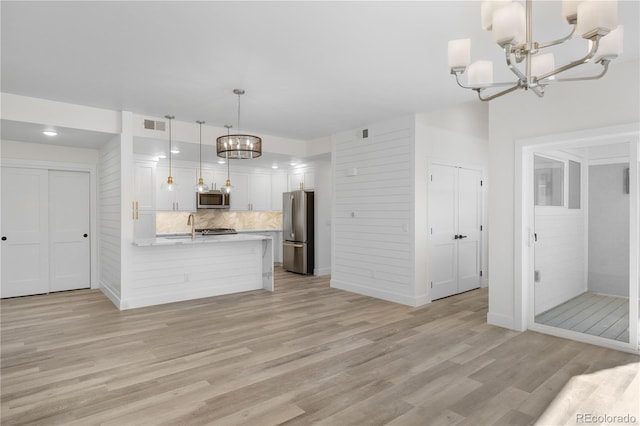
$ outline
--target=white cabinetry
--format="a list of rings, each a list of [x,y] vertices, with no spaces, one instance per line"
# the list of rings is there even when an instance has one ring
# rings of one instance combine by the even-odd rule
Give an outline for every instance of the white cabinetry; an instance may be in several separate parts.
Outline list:
[[[155,236],[156,232],[156,219],[155,215],[156,205],[156,166],[154,162],[144,162],[140,161],[135,163],[134,176],[134,199],[132,202],[132,218],[134,221],[134,238],[150,238]]]
[[[271,210],[271,175],[262,173],[254,173],[249,175],[249,184],[248,188],[249,198],[249,210],[256,211],[267,211]]]
[[[288,190],[288,182],[287,175],[282,173],[280,173],[271,175],[271,211],[281,211],[283,202],[282,194]]]
[[[313,189],[315,184],[315,175],[314,170],[310,169],[299,169],[301,170],[296,170],[289,174],[289,190],[292,191],[302,189]]]
[[[249,182],[249,175],[245,173],[235,172],[231,172],[230,177],[232,188],[230,199],[230,211],[249,211],[249,196],[248,192]]]
[[[231,195],[231,205],[230,209],[233,211],[269,211],[272,209],[271,202],[272,197],[271,188],[271,175],[267,173],[253,173],[231,172],[231,182],[233,189]]]
[[[172,167],[172,176],[176,187],[174,191],[164,191],[160,190],[161,185],[165,182],[169,174],[169,170],[167,166],[157,166],[157,185],[156,209],[162,211],[183,211],[192,212],[196,211],[196,197],[195,186],[197,182],[195,168]]]
[[[209,186],[209,189],[212,190],[216,189],[219,190],[226,185],[227,174],[226,171],[210,169],[202,169],[202,175],[204,183]]]

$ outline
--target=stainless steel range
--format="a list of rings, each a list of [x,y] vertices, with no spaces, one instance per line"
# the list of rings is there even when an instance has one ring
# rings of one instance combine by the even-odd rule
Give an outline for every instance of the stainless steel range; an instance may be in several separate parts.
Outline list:
[[[237,234],[236,230],[232,228],[207,228],[203,229],[195,229],[195,232],[199,233],[203,236],[212,235],[218,235]]]

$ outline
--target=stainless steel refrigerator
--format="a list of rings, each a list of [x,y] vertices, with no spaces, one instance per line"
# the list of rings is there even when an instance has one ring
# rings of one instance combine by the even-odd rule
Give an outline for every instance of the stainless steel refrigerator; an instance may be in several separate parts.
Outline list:
[[[283,268],[288,271],[304,274],[312,274],[314,267],[314,193],[310,191],[300,190],[283,193]]]

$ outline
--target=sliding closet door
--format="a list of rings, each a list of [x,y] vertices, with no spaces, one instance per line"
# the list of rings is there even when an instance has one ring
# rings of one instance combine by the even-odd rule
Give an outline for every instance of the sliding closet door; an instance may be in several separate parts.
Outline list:
[[[49,171],[49,191],[50,255],[50,291],[57,291],[77,289],[90,287],[90,184],[89,173],[70,171]]]
[[[47,170],[2,167],[2,195],[1,244],[2,248],[1,263],[2,268],[0,292],[2,298],[44,293],[49,292],[48,210]]]

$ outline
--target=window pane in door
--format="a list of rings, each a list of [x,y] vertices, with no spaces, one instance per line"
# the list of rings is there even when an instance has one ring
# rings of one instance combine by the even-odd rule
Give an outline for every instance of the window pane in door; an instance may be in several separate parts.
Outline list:
[[[545,157],[534,155],[534,194],[536,206],[564,206],[564,162]]]
[[[581,203],[581,166],[579,162],[569,160],[568,165],[568,209],[580,209]]]

